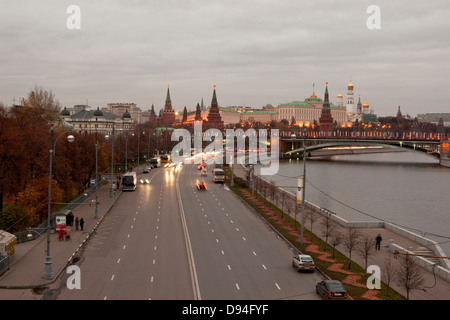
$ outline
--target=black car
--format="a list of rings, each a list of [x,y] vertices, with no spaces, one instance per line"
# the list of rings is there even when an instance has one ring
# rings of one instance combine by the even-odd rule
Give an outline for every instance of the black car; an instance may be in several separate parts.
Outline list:
[[[324,299],[346,299],[348,295],[343,285],[340,281],[336,280],[325,280],[316,284],[316,293],[320,295]]]

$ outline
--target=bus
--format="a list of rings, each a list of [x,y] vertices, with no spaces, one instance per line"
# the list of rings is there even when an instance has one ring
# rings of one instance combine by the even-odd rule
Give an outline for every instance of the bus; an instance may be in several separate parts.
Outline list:
[[[150,160],[150,166],[153,168],[157,168],[161,166],[161,158],[157,157],[155,157]]]
[[[170,156],[169,154],[165,154],[161,156],[161,159],[163,163],[168,163],[170,160]]]
[[[137,177],[136,172],[126,172],[122,177],[122,181],[123,191],[133,191],[136,189],[137,183]]]

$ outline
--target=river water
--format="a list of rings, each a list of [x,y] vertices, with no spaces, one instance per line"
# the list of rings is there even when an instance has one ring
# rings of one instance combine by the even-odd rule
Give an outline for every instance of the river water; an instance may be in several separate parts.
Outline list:
[[[381,220],[394,223],[438,242],[446,254],[450,257],[450,168],[441,167],[437,158],[415,151],[351,155],[345,155],[306,159],[306,177],[305,196],[306,200],[331,211],[349,221],[368,221]],[[268,180],[272,180],[291,193],[296,194],[297,179],[303,172],[303,159],[281,160],[277,175],[263,177]]]

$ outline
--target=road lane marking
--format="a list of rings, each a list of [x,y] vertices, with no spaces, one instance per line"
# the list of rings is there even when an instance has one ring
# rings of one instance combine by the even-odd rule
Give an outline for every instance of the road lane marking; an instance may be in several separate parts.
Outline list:
[[[247,238],[243,237],[243,240],[246,241],[246,239]]]
[[[255,256],[256,256],[258,255],[254,252],[256,251],[252,251]]]
[[[276,283],[275,282],[276,287],[280,290],[281,290],[280,286]]]
[[[125,246],[124,244],[123,249],[126,249],[126,245]]]
[[[229,265],[227,266],[229,270],[231,270],[231,266]]]
[[[224,255],[224,251],[222,249],[221,251],[222,255]]]
[[[263,264],[262,263],[262,267],[266,270],[267,270],[266,266]]]
[[[237,290],[240,290],[240,288],[238,284],[239,283],[234,284],[236,285]]]
[[[114,273],[111,278],[111,281],[113,281],[115,276],[114,277]]]
[[[117,261],[117,263],[120,263],[120,259],[121,261],[120,257]]]

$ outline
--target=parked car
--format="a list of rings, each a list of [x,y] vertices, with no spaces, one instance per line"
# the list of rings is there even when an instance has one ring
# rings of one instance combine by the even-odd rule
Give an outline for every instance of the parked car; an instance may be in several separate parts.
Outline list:
[[[320,295],[324,299],[346,299],[348,295],[343,285],[340,281],[336,280],[325,280],[316,284],[316,293]]]
[[[305,255],[299,254],[301,255],[295,256],[293,257],[292,262],[293,267],[297,269],[297,271],[309,271],[314,272],[315,266],[315,264],[313,258],[309,255]]]

